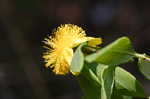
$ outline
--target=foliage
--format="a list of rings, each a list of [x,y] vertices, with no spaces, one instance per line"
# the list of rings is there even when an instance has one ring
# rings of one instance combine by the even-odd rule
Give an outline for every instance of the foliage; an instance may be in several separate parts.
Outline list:
[[[99,49],[95,52],[94,52],[89,55],[85,54],[87,52],[83,52],[84,50],[82,49],[86,49],[88,45],[85,43],[80,45],[76,50],[72,60],[71,65],[70,71],[72,71],[74,75],[75,74],[84,93],[84,95],[83,99],[131,99],[134,97],[146,98],[148,97],[144,91],[141,84],[140,83],[133,75],[124,69],[120,67],[120,65],[131,61],[134,61],[134,58],[138,58],[139,62],[138,61],[138,66],[143,75],[147,78],[150,79],[150,59],[147,55],[143,54],[138,54],[133,48],[131,42],[128,37],[122,37],[103,48]]]

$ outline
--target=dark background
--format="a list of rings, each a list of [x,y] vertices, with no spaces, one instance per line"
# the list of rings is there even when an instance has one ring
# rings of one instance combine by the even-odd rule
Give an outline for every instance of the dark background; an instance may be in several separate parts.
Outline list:
[[[43,49],[42,46],[43,45],[42,41],[47,35],[51,33],[52,29],[55,28],[61,24],[68,23],[76,24],[84,28],[89,36],[93,36],[102,37],[104,42],[102,46],[107,44],[121,36],[128,36],[133,42],[136,51],[143,53],[144,52],[150,55],[150,0],[85,0],[0,0],[0,99],[79,99],[82,94],[79,87],[77,82],[74,77],[70,75],[64,76],[57,76],[53,74],[50,70],[44,68],[44,64],[42,58],[41,59]],[[139,71],[135,63],[130,63],[123,66],[138,78],[142,83],[147,93],[150,95],[150,82],[143,77]]]

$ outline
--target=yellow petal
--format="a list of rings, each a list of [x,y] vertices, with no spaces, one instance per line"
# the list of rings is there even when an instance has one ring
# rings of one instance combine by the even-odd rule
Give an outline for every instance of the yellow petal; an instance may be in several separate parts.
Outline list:
[[[96,46],[101,44],[102,43],[102,39],[100,38],[94,38],[90,37],[88,43],[88,45],[92,47],[96,47]]]
[[[78,76],[80,73],[81,72],[71,72],[74,76]]]
[[[73,49],[69,48],[66,48],[65,51],[64,55],[65,53],[64,58],[68,63],[70,65],[72,60],[73,54]]]

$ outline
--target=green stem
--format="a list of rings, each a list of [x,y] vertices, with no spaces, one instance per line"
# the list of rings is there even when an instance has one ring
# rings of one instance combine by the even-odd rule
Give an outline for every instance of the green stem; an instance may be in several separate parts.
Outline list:
[[[133,56],[144,59],[148,61],[150,61],[150,57],[146,56],[146,54],[142,54],[136,53],[132,55],[135,55]]]

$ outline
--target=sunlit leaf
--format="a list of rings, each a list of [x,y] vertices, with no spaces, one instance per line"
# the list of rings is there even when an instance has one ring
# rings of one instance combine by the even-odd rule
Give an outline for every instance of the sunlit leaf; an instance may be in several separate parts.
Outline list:
[[[70,71],[75,74],[79,74],[81,71],[83,67],[84,63],[84,56],[81,50],[83,45],[82,43],[76,50],[73,57],[70,68]]]
[[[137,97],[144,97],[142,98],[146,97],[146,95],[141,85],[137,79],[136,81],[136,78],[131,74],[125,70],[119,67],[116,67],[115,74],[115,84],[116,88],[118,91],[118,93],[120,93],[124,95],[132,96]]]
[[[86,59],[87,62],[96,62],[108,65],[112,65],[115,66],[120,64],[125,63],[131,60],[133,60],[133,56],[131,55],[130,54],[130,53],[134,53],[134,51],[132,47],[132,45],[129,39],[130,38],[124,37],[122,37],[118,39],[107,46],[101,49],[97,52],[93,54],[87,56]]]
[[[114,81],[115,67],[105,65],[101,64],[99,64],[99,66],[97,68],[97,73],[99,80],[100,78],[101,84],[101,99],[111,99],[111,96],[113,91]]]
[[[138,61],[139,67],[139,68],[142,73],[146,78],[150,80],[150,61],[140,58],[139,59],[139,63]]]

